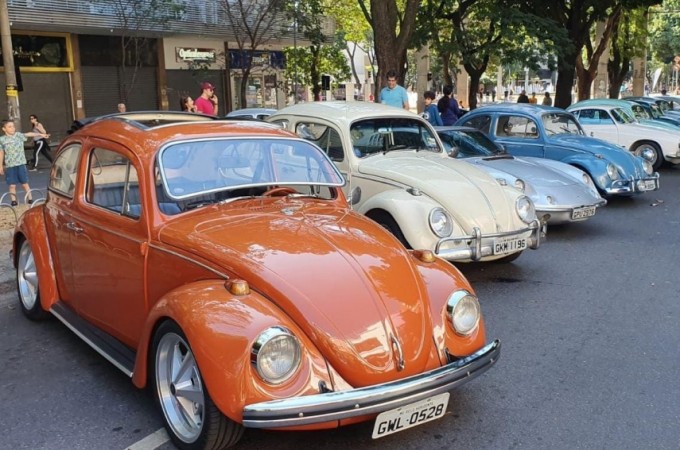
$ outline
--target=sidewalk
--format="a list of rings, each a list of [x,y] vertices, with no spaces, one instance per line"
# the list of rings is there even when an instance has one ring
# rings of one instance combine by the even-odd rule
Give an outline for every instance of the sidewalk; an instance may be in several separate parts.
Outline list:
[[[21,186],[17,186],[17,194],[19,205],[13,208],[9,205],[11,200],[9,195],[5,195],[9,191],[4,177],[0,177],[0,197],[2,197],[2,206],[0,206],[0,238],[7,238],[12,235],[16,221],[14,213],[16,217],[20,216],[28,207],[24,202],[25,194]],[[33,199],[45,198],[47,194],[47,186],[49,178],[50,168],[46,161],[41,163],[38,171],[33,172],[29,171],[29,185],[33,193]]]

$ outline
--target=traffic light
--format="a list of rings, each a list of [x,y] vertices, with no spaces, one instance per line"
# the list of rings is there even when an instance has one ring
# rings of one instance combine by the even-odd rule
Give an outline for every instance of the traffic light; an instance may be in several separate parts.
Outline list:
[[[332,88],[330,87],[331,81],[331,77],[328,75],[322,75],[321,80],[321,89],[324,90],[329,90]]]

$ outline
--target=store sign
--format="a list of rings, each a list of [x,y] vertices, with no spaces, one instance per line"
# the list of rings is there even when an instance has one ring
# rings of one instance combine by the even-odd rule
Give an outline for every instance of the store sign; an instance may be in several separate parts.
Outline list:
[[[283,51],[265,51],[229,50],[229,67],[232,69],[242,69],[248,66],[248,60],[251,59],[250,66],[253,69],[271,68],[281,70],[285,68],[285,57]]]
[[[213,49],[192,48],[176,47],[176,58],[177,62],[190,62],[197,61],[214,63],[216,60],[216,55],[217,51]]]
[[[15,61],[22,69],[71,70],[72,66],[70,56],[70,48],[67,35],[32,35],[14,34],[11,38]],[[0,56],[0,67],[2,64],[2,59]]]

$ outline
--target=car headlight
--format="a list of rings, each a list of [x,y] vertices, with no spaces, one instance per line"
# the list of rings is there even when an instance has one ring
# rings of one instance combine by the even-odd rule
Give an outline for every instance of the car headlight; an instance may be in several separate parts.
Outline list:
[[[460,290],[452,293],[449,297],[447,303],[447,313],[453,328],[457,334],[465,336],[471,334],[478,326],[481,315],[481,309],[477,297],[464,290]]]
[[[440,208],[434,208],[429,215],[429,225],[432,230],[438,237],[443,238],[451,235],[453,231],[453,222],[450,216],[444,209]]]
[[[652,175],[653,173],[653,166],[651,162],[647,160],[643,160],[642,163],[644,171],[647,175]]]
[[[535,208],[533,203],[528,197],[524,196],[520,196],[516,202],[516,209],[517,213],[522,221],[528,224],[534,221],[536,218]]]
[[[514,184],[516,188],[523,192],[525,191],[525,183],[521,178],[520,180],[519,178],[515,180]]]
[[[301,358],[301,351],[299,342],[292,333],[285,328],[281,327],[271,327],[260,334],[252,346],[251,355],[251,362],[255,365],[258,375],[267,383],[274,385],[282,383],[292,376],[300,364]]]
[[[608,164],[607,165],[607,173],[610,178],[610,179],[615,180],[619,179],[619,175],[618,171],[614,165],[610,163]]]

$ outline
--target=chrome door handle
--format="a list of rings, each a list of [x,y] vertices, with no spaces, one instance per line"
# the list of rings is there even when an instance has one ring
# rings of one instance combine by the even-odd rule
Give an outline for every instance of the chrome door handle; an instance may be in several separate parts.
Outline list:
[[[75,223],[73,222],[68,222],[70,223],[66,223],[66,228],[76,233],[82,233],[84,230]]]

